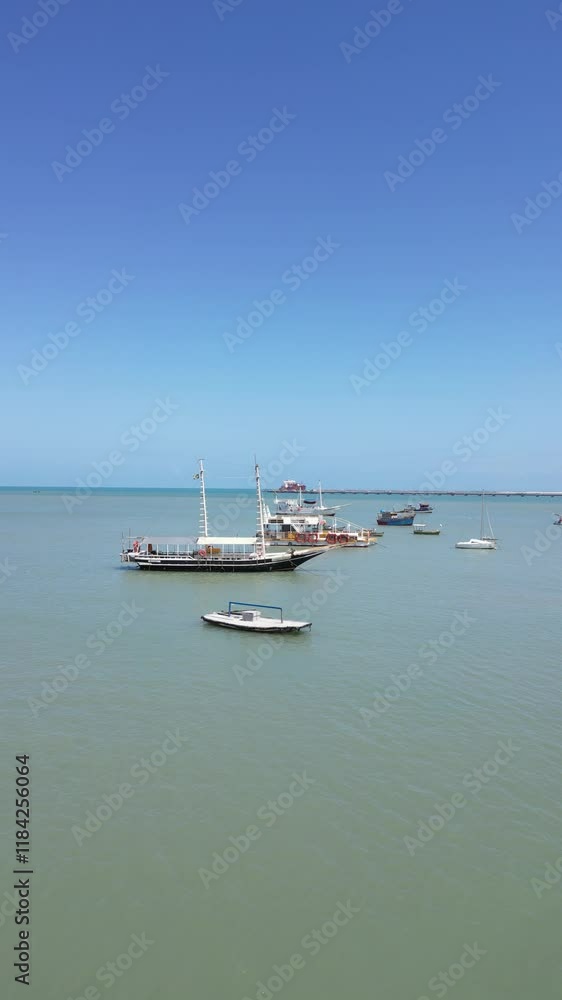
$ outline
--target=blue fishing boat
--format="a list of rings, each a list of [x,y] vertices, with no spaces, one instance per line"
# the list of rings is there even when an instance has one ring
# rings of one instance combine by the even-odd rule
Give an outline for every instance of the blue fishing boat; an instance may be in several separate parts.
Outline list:
[[[392,511],[382,511],[381,509],[377,518],[377,524],[383,526],[412,526],[414,522],[415,513],[410,510]]]

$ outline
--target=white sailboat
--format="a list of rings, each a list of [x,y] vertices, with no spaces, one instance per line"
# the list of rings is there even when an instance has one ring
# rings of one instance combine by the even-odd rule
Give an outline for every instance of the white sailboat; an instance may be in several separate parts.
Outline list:
[[[456,543],[456,548],[463,549],[486,550],[495,550],[497,547],[497,541],[494,537],[490,519],[487,509],[484,502],[484,493],[482,493],[481,500],[481,513],[480,534],[480,538],[473,538],[467,541],[460,541]],[[489,535],[484,535],[484,518],[485,512],[488,525]]]

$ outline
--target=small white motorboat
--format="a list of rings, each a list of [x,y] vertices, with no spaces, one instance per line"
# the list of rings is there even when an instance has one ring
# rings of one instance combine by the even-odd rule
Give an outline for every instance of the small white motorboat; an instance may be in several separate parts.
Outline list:
[[[297,621],[284,618],[282,608],[277,606],[269,606],[230,601],[227,611],[220,611],[210,612],[200,617],[209,624],[246,631],[262,633],[296,632],[311,628],[312,622]],[[279,612],[279,617],[266,616],[261,614],[261,610],[271,610]],[[244,610],[232,610],[235,606]]]

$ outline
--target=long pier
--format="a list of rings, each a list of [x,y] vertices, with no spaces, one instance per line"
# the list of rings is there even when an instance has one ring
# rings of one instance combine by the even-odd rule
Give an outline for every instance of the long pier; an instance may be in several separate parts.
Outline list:
[[[348,489],[322,488],[322,494],[355,495],[400,496],[412,497],[417,496],[445,496],[480,497],[482,494],[487,497],[507,497],[562,498],[562,492],[506,491],[456,490],[451,491],[435,490],[431,491],[418,489],[410,490],[399,489],[395,490],[384,489]],[[288,496],[298,496],[298,491],[292,491],[265,489],[264,493]],[[309,489],[301,491],[303,495],[318,495],[318,489]]]

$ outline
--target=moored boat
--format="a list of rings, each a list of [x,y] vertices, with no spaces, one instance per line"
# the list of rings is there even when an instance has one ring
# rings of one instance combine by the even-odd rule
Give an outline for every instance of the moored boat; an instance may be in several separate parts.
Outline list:
[[[309,516],[318,514],[327,517],[333,516],[341,509],[349,504],[332,505],[328,506],[324,505],[323,500],[321,483],[318,484],[318,499],[308,500],[303,501],[301,488],[297,499],[281,499],[280,501],[276,495],[274,501],[277,514],[302,514]]]
[[[268,506],[264,505],[264,537],[267,544],[272,547],[294,545],[317,546],[325,546],[326,522],[319,514],[306,514],[291,512],[271,512]]]
[[[427,525],[418,523],[413,525],[413,535],[439,535],[441,530],[441,525],[437,528],[432,528]]]
[[[298,482],[294,480],[285,480],[282,485],[278,490],[278,492],[283,493],[293,493],[304,492],[306,489],[306,485]]]
[[[375,543],[376,539],[372,537],[369,530],[354,526],[349,523],[344,526],[339,526],[335,525],[333,529],[326,534],[326,542],[330,545],[338,545],[350,548],[366,548]]]
[[[139,569],[155,571],[210,572],[259,572],[293,570],[327,550],[327,546],[308,547],[289,552],[271,552],[268,545],[261,553],[255,537],[230,537],[200,536],[196,538],[177,538],[142,536],[133,540],[133,545],[122,552],[121,562],[135,564]]]
[[[491,522],[484,501],[484,495],[482,492],[481,502],[480,538],[474,538],[464,541],[457,542],[455,547],[459,549],[486,550],[495,550],[497,547],[497,541],[493,536]],[[489,535],[484,535],[484,519],[485,511],[487,516]]]
[[[264,504],[265,540],[270,546],[308,546],[317,547],[335,546],[358,547],[363,548],[375,543],[376,539],[370,531],[359,526],[341,522],[335,516],[330,525],[320,513],[271,513],[268,507]]]
[[[210,612],[201,616],[202,620],[210,624],[243,631],[263,633],[296,632],[311,628],[312,623],[308,621],[300,621],[283,618],[283,609],[278,606],[270,606],[230,601],[227,611]],[[272,610],[281,613],[278,618],[261,614],[261,610]],[[244,610],[232,610],[234,606]]]
[[[410,526],[414,523],[415,513],[408,509],[404,509],[400,511],[380,511],[376,521],[379,526]]]
[[[264,510],[261,492],[259,465],[255,465],[258,524],[257,534],[252,537],[232,537],[209,536],[208,531],[204,469],[201,460],[197,477],[200,482],[200,534],[196,537],[173,537],[139,536],[122,545],[121,562],[131,563],[144,570],[196,572],[260,572],[292,570],[327,550],[327,546],[302,548],[297,551],[279,552],[271,551],[266,542],[264,527]]]
[[[426,514],[433,513],[433,509],[428,503],[424,503],[420,502],[417,506],[410,502],[403,507],[402,511],[408,513],[424,513]]]
[[[487,550],[495,550],[497,547],[496,540],[490,539],[478,539],[474,538],[467,541],[460,541],[454,546],[458,549]]]

